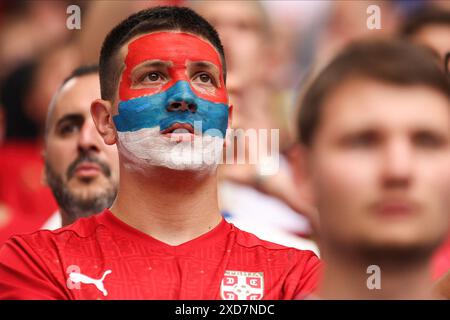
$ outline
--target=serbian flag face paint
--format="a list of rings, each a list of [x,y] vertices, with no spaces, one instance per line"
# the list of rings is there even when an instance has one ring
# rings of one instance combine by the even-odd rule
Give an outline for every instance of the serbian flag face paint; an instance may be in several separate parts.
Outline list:
[[[118,132],[132,132],[147,128],[157,128],[161,133],[170,128],[177,123],[194,126],[194,122],[202,122],[202,134],[209,130],[219,132],[224,138],[228,124],[228,99],[223,76],[221,59],[216,49],[208,42],[194,35],[178,32],[156,32],[141,36],[129,43],[123,71],[119,87],[119,97],[118,114],[113,117]]]

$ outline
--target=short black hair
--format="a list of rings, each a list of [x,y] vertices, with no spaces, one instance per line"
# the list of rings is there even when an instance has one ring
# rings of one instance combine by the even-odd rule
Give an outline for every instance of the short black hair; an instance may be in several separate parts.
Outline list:
[[[140,11],[130,16],[113,28],[106,37],[103,43],[101,50],[99,63],[100,69],[100,82],[102,99],[109,100],[113,100],[115,92],[118,86],[121,67],[117,62],[116,57],[117,53],[123,45],[133,37],[140,34],[156,31],[173,30],[191,33],[200,36],[210,42],[218,51],[221,57],[223,69],[224,79],[226,79],[226,68],[224,50],[217,32],[205,19],[189,8],[172,6],[160,6]]]
[[[407,18],[402,26],[401,25],[400,31],[401,35],[407,37],[413,37],[417,33],[421,31],[425,27],[431,25],[446,25],[450,26],[450,11],[431,7],[424,10],[421,10]]]
[[[439,58],[431,49],[400,39],[371,39],[354,42],[347,47],[330,62],[313,80],[300,102],[297,126],[300,141],[303,145],[312,146],[314,135],[318,127],[323,106],[326,97],[332,94],[336,88],[349,79],[359,77],[371,79],[382,82],[403,86],[422,85],[432,88],[446,96],[450,102],[450,79],[444,72]]]

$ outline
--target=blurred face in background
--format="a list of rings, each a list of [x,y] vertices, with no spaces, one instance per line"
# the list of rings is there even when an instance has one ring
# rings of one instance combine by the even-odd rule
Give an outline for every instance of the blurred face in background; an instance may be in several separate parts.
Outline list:
[[[314,200],[320,213],[321,235],[323,242],[331,246],[361,250],[368,252],[412,252],[416,249],[430,253],[445,237],[449,223],[450,207],[450,105],[448,99],[440,93],[424,86],[398,86],[361,78],[356,78],[344,82],[325,99],[312,145],[306,152],[308,184],[312,191]]]
[[[259,3],[255,1],[193,1],[193,9],[205,18],[215,27],[218,32],[224,47],[227,64],[227,87],[231,104],[238,106],[242,104],[241,100],[245,90],[264,81],[267,64],[268,54],[268,42],[263,10]]]
[[[37,125],[39,129],[44,129],[48,107],[53,95],[64,80],[78,64],[78,50],[73,46],[67,45],[65,46],[59,47],[51,51],[40,60],[33,76],[33,82],[31,86],[29,94],[25,100],[25,114]]]
[[[446,53],[450,51],[450,25],[440,24],[430,24],[432,25],[427,25],[422,28],[417,32],[413,36],[412,40],[420,44],[425,45],[435,50],[444,61]]]
[[[99,78],[97,74],[89,74],[73,78],[66,83],[57,95],[54,106],[49,117],[45,150],[45,162],[47,182],[51,188],[60,207],[74,218],[96,213],[111,205],[116,196],[118,181],[118,158],[116,145],[109,146],[104,143],[95,126],[90,113],[90,106],[92,101],[100,97],[100,91]]]

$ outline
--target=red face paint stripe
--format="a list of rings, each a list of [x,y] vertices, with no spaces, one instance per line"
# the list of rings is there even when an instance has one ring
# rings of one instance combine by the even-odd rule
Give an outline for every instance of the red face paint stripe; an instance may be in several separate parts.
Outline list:
[[[195,94],[204,99],[214,102],[227,104],[228,98],[226,89],[224,84],[221,59],[215,48],[209,43],[196,36],[190,34],[177,32],[158,32],[145,35],[136,39],[129,43],[127,55],[125,59],[125,68],[122,74],[119,90],[119,97],[121,101],[124,101],[145,95],[149,95],[165,91],[178,81],[183,80],[190,83],[191,88]],[[132,89],[132,70],[137,66],[148,60],[158,60],[171,62],[169,69],[170,81],[161,87],[153,88],[146,88]],[[218,69],[220,73],[219,87],[209,93],[198,91],[191,83],[191,79],[188,79],[187,70],[187,61],[196,62],[202,61],[214,64]]]

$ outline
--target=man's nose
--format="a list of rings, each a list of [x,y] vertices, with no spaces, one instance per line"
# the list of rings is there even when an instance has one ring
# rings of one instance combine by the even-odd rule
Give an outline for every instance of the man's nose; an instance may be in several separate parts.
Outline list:
[[[412,148],[407,141],[397,140],[390,143],[385,147],[383,161],[383,178],[385,186],[403,186],[407,185],[411,182],[414,159],[413,160],[414,155],[412,151]]]
[[[98,152],[100,149],[100,137],[93,122],[94,121],[86,121],[80,129],[79,137],[78,142],[78,147],[79,151],[94,151]]]
[[[178,82],[177,89],[176,93],[171,96],[168,102],[167,111],[172,112],[182,111],[183,112],[188,111],[192,112],[196,112],[198,107],[195,96],[190,87],[188,83],[182,82]]]
[[[180,111],[185,111],[196,112],[197,108],[197,104],[194,102],[188,103],[190,102],[184,101],[173,101],[168,105],[167,110],[171,112]]]

